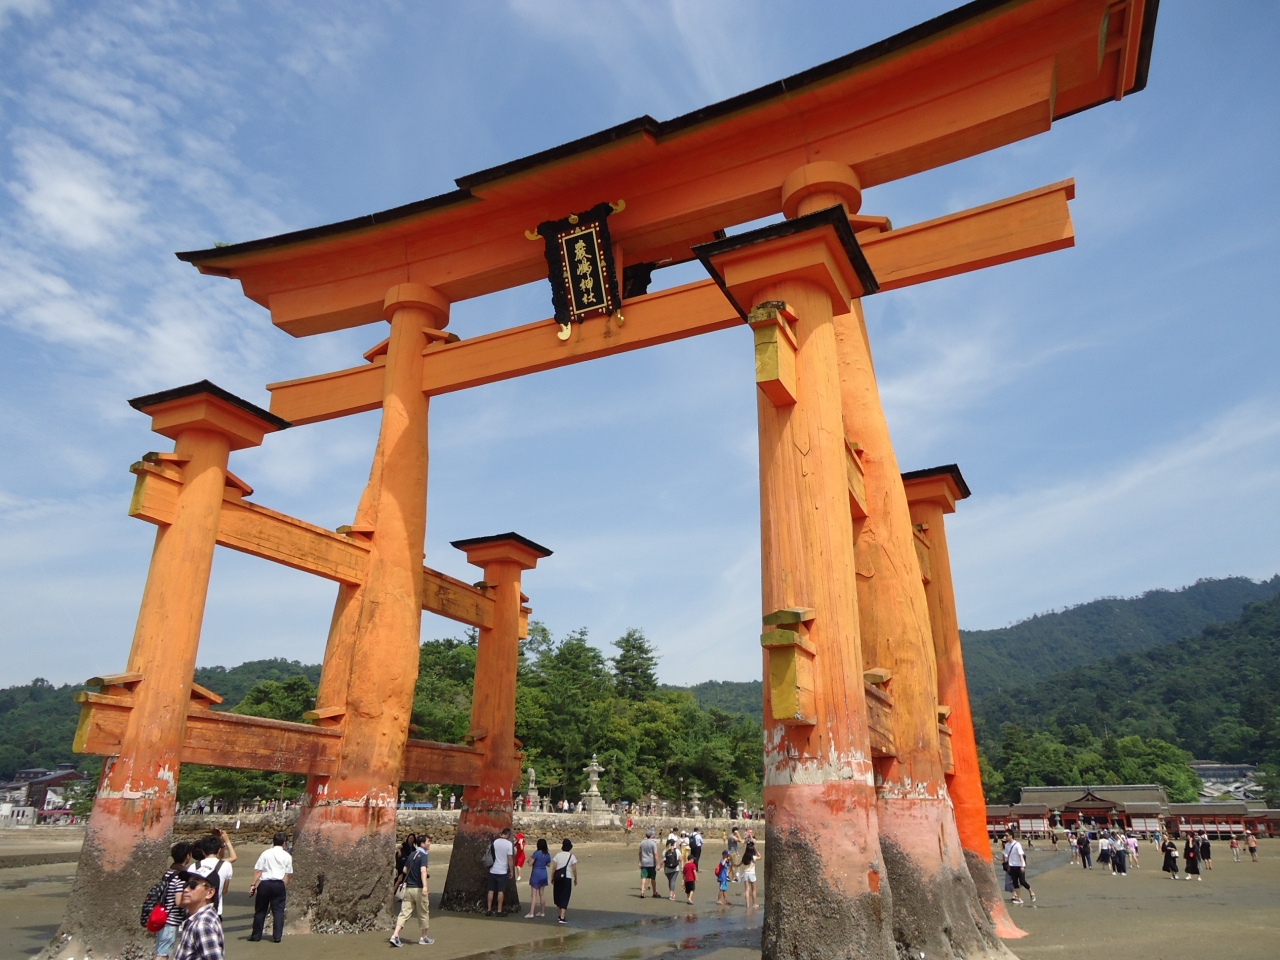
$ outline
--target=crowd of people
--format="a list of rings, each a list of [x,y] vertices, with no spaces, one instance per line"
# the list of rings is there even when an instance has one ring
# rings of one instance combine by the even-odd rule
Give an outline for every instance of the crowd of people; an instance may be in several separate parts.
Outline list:
[[[640,873],[640,897],[661,897],[657,887],[657,870],[661,869],[667,880],[669,899],[675,901],[681,887],[688,904],[693,905],[704,842],[700,829],[696,827],[691,831],[670,830],[660,852],[655,829],[649,829],[637,848]],[[746,830],[745,840],[736,826],[725,838],[725,846],[714,869],[714,875],[717,887],[717,905],[732,906],[729,883],[743,883],[745,907],[757,907],[757,869],[763,861],[751,831]]]

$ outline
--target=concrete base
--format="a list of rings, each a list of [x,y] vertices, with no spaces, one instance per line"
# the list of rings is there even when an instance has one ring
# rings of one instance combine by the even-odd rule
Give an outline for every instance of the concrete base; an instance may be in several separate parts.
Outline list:
[[[486,908],[489,872],[482,860],[489,845],[497,834],[497,831],[469,829],[461,823],[454,838],[447,877],[440,902],[441,909],[458,912],[484,913]],[[518,889],[513,873],[509,873],[503,911],[510,912],[518,911],[521,907]]]
[[[763,960],[843,960],[896,960],[892,935],[892,901],[875,844],[874,792],[870,785],[839,781],[822,784],[765,788],[766,817],[764,866],[766,891],[762,948]],[[709,878],[719,850],[709,846],[703,850],[712,858],[703,876]]]
[[[139,923],[141,907],[148,891],[161,877],[170,864],[171,837],[160,837],[139,842],[123,862],[110,869],[103,865],[108,862],[99,833],[92,824],[85,837],[71,894],[59,932],[39,956],[43,960],[67,960],[89,956],[141,960],[155,956],[155,940]]]
[[[960,846],[949,802],[938,798],[881,799],[878,804],[881,847],[893,896],[893,935],[900,955],[944,960],[1013,959],[1012,955],[997,936],[994,925],[982,903]]]
[[[289,932],[358,933],[373,929],[390,929],[393,923],[391,911],[395,865],[396,827],[395,808],[331,804],[301,809],[293,851],[296,873],[289,889]]]

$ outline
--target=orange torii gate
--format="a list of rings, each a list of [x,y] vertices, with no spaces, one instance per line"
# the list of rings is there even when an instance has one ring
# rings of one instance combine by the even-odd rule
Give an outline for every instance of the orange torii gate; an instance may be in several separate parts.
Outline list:
[[[1006,954],[995,934],[1017,934],[981,870],[991,852],[968,822],[981,796],[941,521],[963,485],[900,475],[879,401],[861,304],[863,296],[1072,246],[1071,180],[905,228],[860,212],[862,190],[1041,133],[1057,119],[1143,89],[1152,45],[1157,0],[980,0],[885,41],[764,88],[662,124],[648,117],[458,180],[458,190],[376,215],[272,238],[178,255],[206,274],[234,278],[283,331],[300,337],[387,320],[390,334],[353,368],[273,385],[270,413],[205,382],[132,401],[176,449],[143,458],[131,512],[160,526],[127,673],[95,678],[99,693],[85,695],[76,749],[107,756],[66,921],[51,955],[114,951],[137,933],[134,903],[158,873],[173,820],[177,764],[186,761],[306,773],[309,786],[298,824],[296,901],[310,930],[368,929],[388,900],[397,784],[408,779],[468,785],[444,896],[446,907],[473,910],[481,894],[478,857],[495,830],[509,822],[519,760],[514,734],[514,677],[525,606],[519,576],[550,552],[514,533],[455,543],[485,575],[474,588],[423,567],[430,396],[744,324],[754,330],[761,464],[767,893],[763,947],[767,957]],[[212,712],[216,697],[191,683],[212,551],[217,543],[324,576],[339,583],[316,708],[303,725]],[[383,415],[369,482],[350,526],[330,532],[251,503],[249,487],[227,470],[229,450],[258,444],[269,431],[379,408]],[[547,277],[547,227],[606,211],[600,272],[621,273],[621,307],[571,324],[558,317],[466,340],[445,332],[451,303]],[[429,744],[407,737],[423,608],[481,628],[472,725],[467,745]],[[697,257],[712,279],[648,294],[652,271]],[[781,212],[783,222],[726,238],[724,229]]]

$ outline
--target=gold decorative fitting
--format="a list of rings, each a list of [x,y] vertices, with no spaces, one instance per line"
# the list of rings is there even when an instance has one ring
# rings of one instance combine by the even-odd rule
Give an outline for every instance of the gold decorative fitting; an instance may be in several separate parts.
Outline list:
[[[626,207],[626,203],[624,199],[620,199],[616,202],[610,202],[610,206],[614,214],[621,213]]]
[[[526,229],[524,232],[525,237],[529,240],[534,241],[541,241],[543,238],[539,234],[534,231]]]
[[[560,328],[557,334],[558,340],[567,341],[571,334],[571,324],[565,323],[567,324],[560,324]]]
[[[612,316],[618,327],[624,326],[625,322],[625,318],[622,312],[620,310]]]
[[[570,224],[576,224],[580,221],[578,215],[574,214],[570,214],[567,219]]]

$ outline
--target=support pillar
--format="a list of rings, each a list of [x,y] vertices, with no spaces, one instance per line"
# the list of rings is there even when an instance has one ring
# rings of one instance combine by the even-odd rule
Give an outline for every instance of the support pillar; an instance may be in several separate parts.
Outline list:
[[[152,953],[155,944],[138,925],[138,905],[169,863],[182,749],[207,592],[227,476],[229,451],[260,445],[265,434],[289,426],[287,422],[207,382],[202,382],[131,400],[132,407],[152,417],[152,430],[175,441],[174,452],[157,457],[181,473],[182,483],[173,522],[158,529],[127,667],[113,691],[134,698],[118,756],[105,758],[64,923],[45,955],[50,957],[105,956]]]
[[[324,703],[317,706],[315,721],[342,728],[343,736],[335,774],[326,781],[314,777],[299,815],[295,849],[297,926],[317,932],[360,932],[387,923],[393,876],[397,798],[419,661],[428,459],[427,434],[428,401],[422,391],[423,352],[433,331],[441,330],[448,323],[448,303],[433,288],[406,282],[388,290],[383,309],[392,329],[387,344],[381,426],[372,471],[351,536],[366,538],[370,545],[369,567],[360,589],[341,588],[328,641],[323,679]]]
[[[1008,956],[980,899],[965,859],[947,789],[940,745],[936,668],[930,619],[906,496],[881,405],[860,301],[854,301],[850,310],[834,320],[846,438],[860,448],[868,515],[857,538],[857,587],[863,650],[869,666],[890,671],[894,756],[877,759],[876,780],[881,843],[894,893],[894,936],[901,952],[933,958]]]
[[[992,848],[987,828],[986,809],[967,682],[965,674],[945,528],[944,515],[955,511],[956,502],[971,494],[956,464],[902,474],[912,522],[928,541],[929,571],[925,587],[937,668],[939,703],[949,706],[953,771],[945,779],[954,810],[959,837],[974,883],[1000,937],[1010,939],[1027,935],[1010,918],[993,865]]]
[[[515,735],[515,709],[520,630],[521,572],[535,567],[538,560],[551,556],[551,551],[514,533],[456,541],[451,545],[465,551],[469,562],[484,569],[484,583],[495,600],[493,624],[479,630],[471,723],[468,739],[485,751],[479,784],[464,787],[461,810],[441,900],[442,909],[481,913],[485,910],[488,869],[480,862],[490,842],[504,829],[513,826],[513,791],[520,778],[522,754],[518,753]],[[520,904],[514,871],[509,876],[503,909],[516,911]]]
[[[697,254],[756,332],[760,456],[765,727],[766,898],[762,944],[765,960],[800,958],[895,958],[890,922],[890,898],[879,847],[867,712],[863,691],[849,502],[832,311],[875,285],[846,220],[819,213],[697,247]]]

